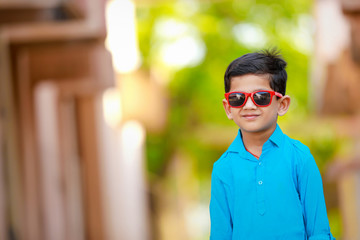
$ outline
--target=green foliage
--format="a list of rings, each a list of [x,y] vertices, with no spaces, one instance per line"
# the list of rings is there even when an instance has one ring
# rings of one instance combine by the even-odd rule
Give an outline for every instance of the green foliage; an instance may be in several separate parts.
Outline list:
[[[170,102],[170,110],[168,124],[162,136],[149,134],[148,147],[148,157],[150,169],[156,172],[156,164],[166,163],[169,154],[161,154],[158,149],[168,153],[178,148],[185,148],[190,138],[194,138],[193,133],[198,127],[208,123],[216,124],[220,126],[228,126],[234,124],[226,119],[221,102],[224,92],[223,75],[228,64],[234,59],[248,52],[259,50],[264,47],[278,47],[288,63],[287,71],[289,76],[288,85],[288,92],[296,103],[296,108],[302,112],[307,112],[309,55],[311,48],[304,52],[295,45],[297,30],[300,35],[299,22],[303,18],[310,19],[311,1],[307,0],[269,2],[265,0],[259,1],[246,0],[240,1],[191,1],[182,1],[161,2],[154,5],[141,6],[137,8],[138,24],[138,33],[140,41],[140,48],[143,58],[143,69],[162,68],[169,73],[168,86]],[[197,65],[174,69],[158,62],[161,45],[175,41],[174,39],[160,38],[156,28],[159,21],[174,20],[188,25],[197,31],[206,48],[206,53],[202,61]],[[263,32],[265,44],[260,43],[261,47],[257,47],[239,41],[234,33],[234,28],[239,24],[249,24],[259,29]],[[199,148],[194,147],[187,149],[194,156],[198,155]],[[160,142],[162,137],[166,139],[166,144]],[[191,146],[197,146],[195,138]]]
[[[329,223],[331,227],[331,231],[333,235],[335,238],[340,240],[341,239],[342,227],[343,229],[341,219],[342,221],[342,219],[340,211],[337,207],[336,209],[330,209],[332,210],[328,211],[328,215]]]
[[[161,133],[148,133],[147,144],[148,171],[153,175],[162,176],[171,157],[174,152],[185,152],[189,158],[182,161],[192,161],[194,174],[205,190],[204,203],[208,200],[210,176],[213,162],[217,160],[227,147],[227,142],[220,144],[204,140],[208,136],[199,135],[198,129],[210,124],[220,129],[234,127],[234,136],[236,133],[236,126],[226,118],[222,105],[224,91],[223,78],[224,73],[229,63],[236,58],[246,53],[259,50],[263,48],[276,47],[280,49],[283,56],[288,63],[287,70],[288,75],[287,94],[291,96],[292,100],[291,108],[286,117],[280,119],[280,122],[290,126],[289,121],[294,121],[293,127],[303,123],[295,119],[300,118],[305,122],[312,112],[308,109],[309,69],[309,62],[312,52],[312,19],[311,12],[312,0],[297,0],[289,1],[285,0],[271,1],[266,0],[216,1],[194,1],[180,0],[171,2],[160,1],[153,5],[139,6],[137,10],[138,22],[138,33],[141,53],[143,58],[143,68],[151,72],[155,69],[164,72],[163,76],[167,76],[167,88],[169,96],[169,112],[167,124]],[[176,21],[189,27],[189,32],[200,39],[205,47],[205,54],[201,61],[196,64],[180,67],[167,66],[161,59],[161,46],[175,42],[178,36],[171,35],[171,30],[159,34],[157,27],[160,21]],[[304,143],[309,145],[322,171],[328,160],[334,156],[338,142],[333,136],[319,134],[319,136],[303,137]],[[235,32],[242,28],[249,29],[262,37],[263,41],[245,41],[250,34],[244,34]],[[291,126],[288,133],[291,137]]]

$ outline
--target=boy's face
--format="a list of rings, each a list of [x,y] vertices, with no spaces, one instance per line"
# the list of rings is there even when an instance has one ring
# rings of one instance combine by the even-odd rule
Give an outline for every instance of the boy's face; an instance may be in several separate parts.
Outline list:
[[[285,96],[279,99],[275,96],[272,96],[272,100],[270,105],[265,107],[260,107],[254,104],[250,96],[241,108],[232,108],[224,98],[223,102],[224,108],[229,119],[234,121],[238,125],[242,132],[255,133],[268,132],[275,131],[278,115],[283,115],[287,112],[290,102],[290,96]],[[267,76],[261,75],[247,74],[247,75],[232,77],[231,80],[231,85],[230,92],[237,91],[251,93],[255,91],[264,90],[272,91],[269,80]]]

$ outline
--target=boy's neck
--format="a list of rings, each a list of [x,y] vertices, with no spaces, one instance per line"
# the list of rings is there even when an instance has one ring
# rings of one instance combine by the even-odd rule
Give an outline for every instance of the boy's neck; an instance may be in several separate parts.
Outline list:
[[[266,131],[262,132],[251,132],[241,131],[243,143],[245,147],[249,152],[258,156],[260,156],[262,152],[262,148],[264,144],[270,137],[275,130],[276,126],[272,128],[271,128]]]

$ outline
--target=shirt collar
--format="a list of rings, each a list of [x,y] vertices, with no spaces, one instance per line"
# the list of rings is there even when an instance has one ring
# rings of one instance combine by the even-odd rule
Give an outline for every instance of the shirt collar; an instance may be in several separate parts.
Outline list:
[[[241,130],[239,129],[238,133],[235,139],[229,147],[227,151],[240,153],[244,154],[247,154],[247,152],[245,148],[243,143],[242,138]],[[284,134],[283,133],[278,124],[277,125],[275,130],[270,137],[267,142],[272,142],[275,146],[280,147],[282,143]]]
[[[274,143],[277,147],[280,147],[282,143],[284,135],[278,124],[277,124],[276,128],[272,135],[270,136],[269,140]]]

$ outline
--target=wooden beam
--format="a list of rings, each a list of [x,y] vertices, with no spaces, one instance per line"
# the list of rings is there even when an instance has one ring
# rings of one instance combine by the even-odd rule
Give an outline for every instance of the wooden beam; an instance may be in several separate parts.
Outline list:
[[[96,115],[101,113],[96,112],[96,96],[90,96],[78,98],[76,106],[77,110],[77,118],[78,122],[77,126],[79,139],[79,147],[82,170],[84,199],[85,203],[85,223],[87,235],[86,240],[104,240],[105,238],[104,218],[102,210],[103,205],[102,200],[103,193],[101,190],[101,178],[99,169],[101,165],[99,157],[100,153],[99,152],[97,139],[98,137],[96,127],[97,126],[96,119]]]
[[[360,0],[341,0],[341,3],[343,11],[346,14],[355,14],[360,13]]]

